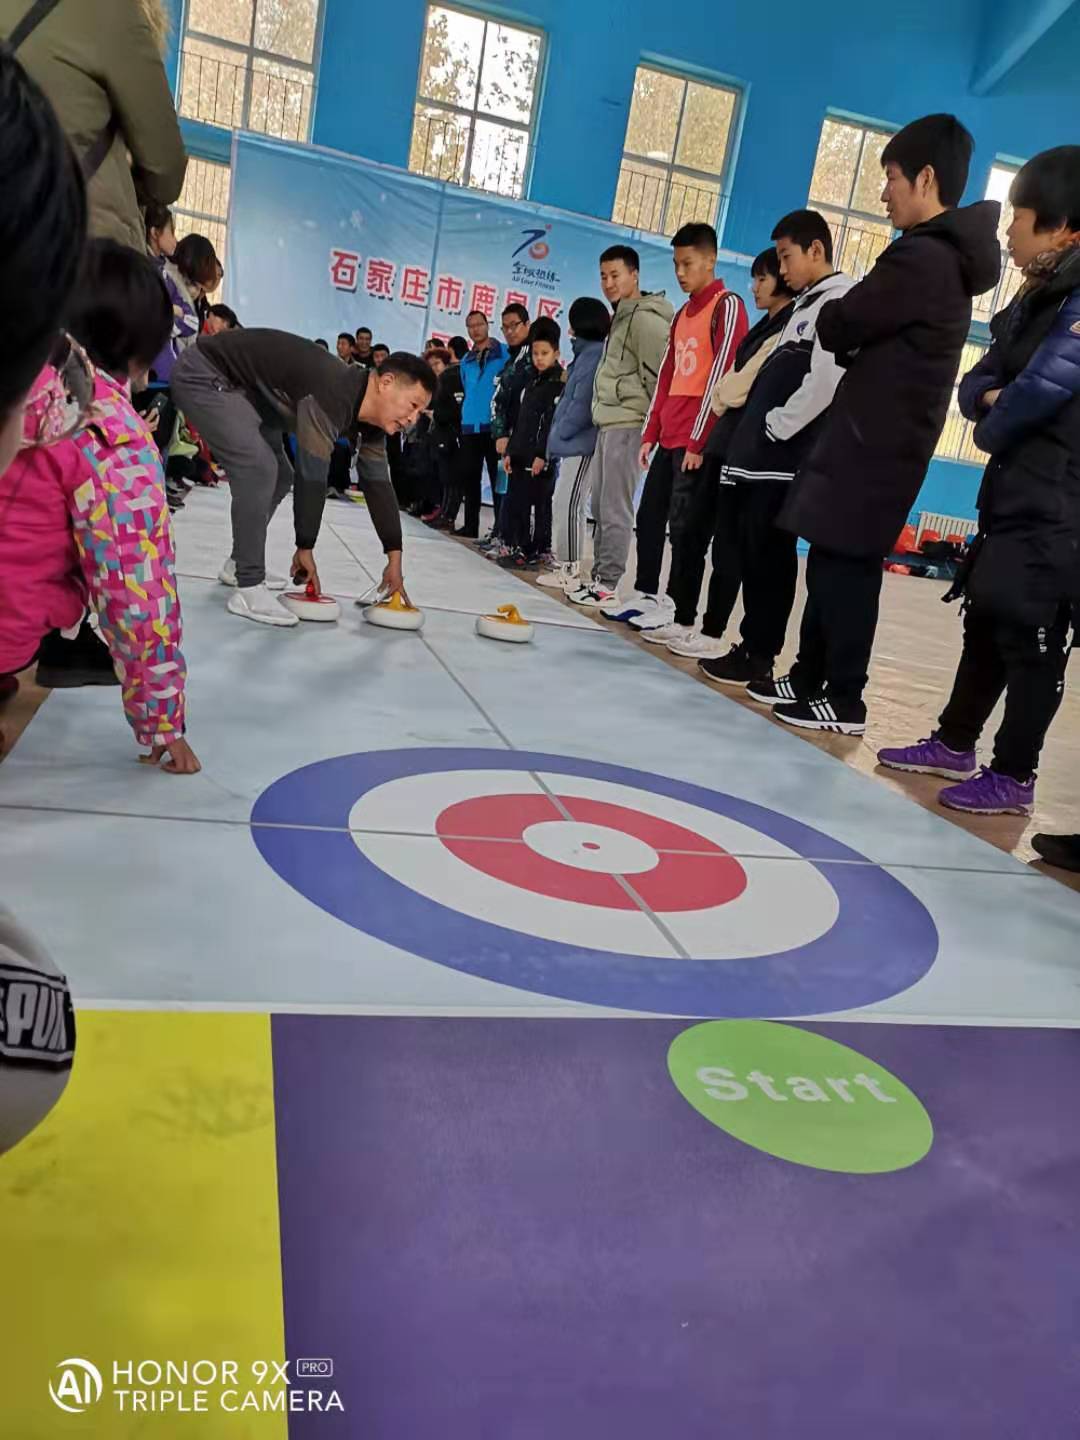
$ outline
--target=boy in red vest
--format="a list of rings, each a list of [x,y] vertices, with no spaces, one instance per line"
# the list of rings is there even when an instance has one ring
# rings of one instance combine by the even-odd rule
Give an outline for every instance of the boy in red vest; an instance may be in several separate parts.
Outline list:
[[[748,319],[743,301],[715,277],[718,238],[711,224],[691,223],[683,226],[671,240],[676,280],[689,298],[674,318],[656,389],[642,432],[640,464],[649,471],[637,515],[637,570],[633,602],[638,611],[630,622],[642,632],[671,628],[675,617],[675,602],[667,595],[659,595],[660,576],[669,517],[693,512],[692,497],[703,481],[702,452],[715,418],[710,403],[712,388],[732,364],[737,347],[748,332]],[[673,573],[679,557],[673,555]]]

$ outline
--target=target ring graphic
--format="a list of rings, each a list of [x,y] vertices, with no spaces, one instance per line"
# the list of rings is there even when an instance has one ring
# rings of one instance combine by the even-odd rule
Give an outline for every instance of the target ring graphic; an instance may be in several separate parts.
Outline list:
[[[276,873],[311,902],[359,931],[451,969],[554,998],[645,1012],[722,1016],[810,1015],[865,1006],[906,990],[930,969],[939,941],[930,912],[895,877],[854,850],[811,826],[741,798],[648,772],[552,754],[465,749],[404,749],[354,754],[314,763],[278,779],[258,798],[251,815],[255,844]]]

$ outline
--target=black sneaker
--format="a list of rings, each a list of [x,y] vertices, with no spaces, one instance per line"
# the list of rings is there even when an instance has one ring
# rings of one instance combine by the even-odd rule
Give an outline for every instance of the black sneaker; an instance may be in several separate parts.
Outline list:
[[[36,683],[43,688],[50,689],[119,684],[109,651],[85,619],[76,638],[65,640],[59,631],[53,631],[44,638],[38,653]]]
[[[522,571],[534,568],[526,555],[521,550],[516,550],[498,558],[495,562],[500,568]]]
[[[1050,865],[1072,872],[1080,873],[1080,835],[1060,836],[1037,834],[1032,838],[1032,846],[1039,856]]]
[[[707,678],[715,683],[745,687],[755,682],[759,684],[772,681],[772,661],[750,655],[745,646],[740,644],[735,646],[725,656],[699,660],[698,667]]]
[[[759,680],[751,680],[746,687],[747,694],[753,699],[761,704],[774,706],[794,703],[803,698],[791,683],[790,676],[784,676],[774,680],[770,677]]]
[[[799,700],[774,706],[773,716],[789,725],[803,729],[857,736],[865,733],[867,712],[865,705],[860,701],[853,704],[835,704],[824,695],[815,698]]]

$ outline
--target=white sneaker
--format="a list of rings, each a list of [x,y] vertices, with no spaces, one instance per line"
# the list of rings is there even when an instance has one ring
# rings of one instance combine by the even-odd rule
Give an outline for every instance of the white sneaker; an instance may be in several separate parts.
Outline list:
[[[231,557],[223,563],[218,576],[219,583],[235,589],[238,585],[235,561]],[[267,570],[263,583],[268,590],[282,590],[286,587],[287,581],[286,577]]]
[[[615,591],[599,584],[591,583],[567,594],[571,602],[585,608],[601,608],[615,600]]]
[[[536,583],[542,587],[562,591],[566,593],[581,588],[578,571],[578,565],[574,563],[559,563],[552,568],[538,575]]]
[[[643,602],[654,597],[646,597],[636,590],[630,590],[626,596],[620,599],[617,594],[615,599],[609,604],[603,607],[601,612],[605,618],[617,621],[628,622],[642,613]]]
[[[669,646],[673,642],[684,641],[690,638],[694,633],[693,627],[672,622],[661,626],[639,630],[642,639],[651,644]]]
[[[640,608],[638,614],[631,618],[629,622],[634,628],[643,631],[670,625],[674,621],[675,607],[674,602],[667,596],[645,595],[641,596],[638,602]]]
[[[668,642],[668,648],[673,654],[687,658],[700,659],[713,658],[727,653],[723,640],[692,631],[687,638]]]
[[[265,584],[248,587],[237,588],[226,604],[229,612],[260,623],[283,627],[299,624],[299,617],[288,610],[276,596],[272,595]]]

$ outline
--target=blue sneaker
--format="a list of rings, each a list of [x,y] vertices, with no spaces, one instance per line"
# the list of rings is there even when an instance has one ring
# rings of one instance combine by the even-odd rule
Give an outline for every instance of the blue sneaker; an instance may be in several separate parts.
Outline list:
[[[933,775],[956,781],[966,781],[979,772],[976,752],[956,752],[950,749],[935,735],[907,747],[881,749],[876,757],[881,766],[900,771]]]
[[[960,784],[946,788],[938,794],[940,803],[948,808],[972,814],[992,815],[1011,814],[1027,816],[1033,812],[1035,793],[1035,775],[1022,782],[984,766],[976,776]]]

